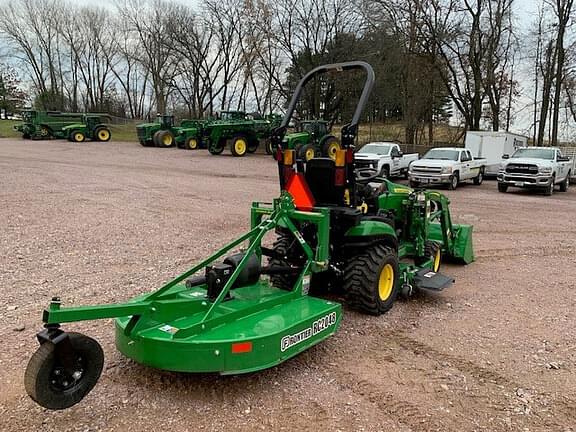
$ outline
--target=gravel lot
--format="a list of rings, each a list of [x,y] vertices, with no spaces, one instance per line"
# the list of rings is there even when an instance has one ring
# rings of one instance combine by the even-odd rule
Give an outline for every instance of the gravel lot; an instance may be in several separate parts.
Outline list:
[[[469,266],[446,265],[443,271],[457,278],[454,287],[438,295],[420,295],[408,302],[398,302],[391,312],[375,319],[348,310],[338,335],[274,369],[246,376],[184,375],[152,370],[125,359],[114,348],[111,320],[66,326],[97,338],[105,350],[106,364],[100,383],[83,402],[64,412],[47,412],[26,396],[22,378],[26,363],[37,346],[34,336],[41,327],[41,311],[56,294],[67,304],[122,301],[153,289],[248,228],[250,202],[271,200],[278,192],[275,163],[266,155],[237,158],[171,149],[142,148],[138,144],[113,142],[74,144],[62,141],[40,142],[0,139],[0,292],[4,300],[0,310],[0,431],[119,431],[268,430],[359,431],[576,431],[576,189],[546,197],[521,191],[499,195],[494,182],[464,186],[449,194],[455,221],[474,224],[477,261]]]

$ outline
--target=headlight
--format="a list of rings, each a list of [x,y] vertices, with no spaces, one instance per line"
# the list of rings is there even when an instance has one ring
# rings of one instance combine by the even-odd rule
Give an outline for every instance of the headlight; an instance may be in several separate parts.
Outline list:
[[[548,174],[552,173],[552,167],[539,167],[539,172],[543,174]]]
[[[499,170],[500,172],[504,172],[506,167],[506,163],[500,163],[499,166]]]
[[[451,167],[453,166],[447,166],[442,168],[442,172],[443,174],[447,174],[452,173],[453,168]]]

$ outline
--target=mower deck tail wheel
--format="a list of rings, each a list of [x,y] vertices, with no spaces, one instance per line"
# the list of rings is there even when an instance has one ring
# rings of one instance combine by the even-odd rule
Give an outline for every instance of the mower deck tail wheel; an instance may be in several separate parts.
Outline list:
[[[25,371],[24,380],[25,389],[29,396],[40,405],[47,409],[58,410],[68,408],[79,402],[93,389],[99,378],[103,368],[104,356],[102,348],[94,339],[78,333],[68,333],[68,335],[73,352],[72,367],[63,367],[57,355],[58,345],[50,342],[44,342],[32,356]]]
[[[368,248],[365,252],[352,257],[348,261],[344,269],[343,284],[347,297],[347,301],[351,307],[371,315],[380,315],[391,309],[399,291],[399,268],[398,257],[392,248],[382,245],[376,245]]]

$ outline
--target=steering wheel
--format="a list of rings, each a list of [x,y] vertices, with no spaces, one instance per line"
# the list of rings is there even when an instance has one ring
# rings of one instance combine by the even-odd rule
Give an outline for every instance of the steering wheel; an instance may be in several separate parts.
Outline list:
[[[380,175],[379,171],[373,168],[361,168],[355,170],[355,179],[357,183],[367,183],[375,179],[380,176]]]

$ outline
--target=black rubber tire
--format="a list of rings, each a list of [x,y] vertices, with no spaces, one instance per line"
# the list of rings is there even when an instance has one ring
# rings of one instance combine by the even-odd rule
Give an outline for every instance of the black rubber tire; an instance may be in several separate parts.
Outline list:
[[[155,142],[156,147],[165,148],[169,148],[174,146],[175,144],[175,138],[173,134],[170,130],[160,130],[155,133],[153,138],[154,144]],[[172,138],[171,139],[171,141],[170,145],[168,145],[164,144],[164,139],[168,137]]]
[[[200,147],[198,139],[195,137],[188,137],[184,142],[183,148],[189,150],[196,150]]]
[[[313,144],[307,144],[302,146],[298,149],[298,158],[303,160],[306,162],[316,156],[316,152]],[[314,156],[310,158],[311,157],[307,158],[306,153],[311,154],[312,150],[314,152]]]
[[[544,194],[546,196],[552,196],[554,192],[555,180],[555,176],[553,175],[551,179],[550,185],[545,189]]]
[[[422,266],[423,263],[431,259],[435,258],[437,253],[440,253],[440,257],[437,268],[432,267],[431,270],[437,273],[440,269],[442,264],[442,258],[441,245],[436,242],[427,240],[425,243],[424,250],[424,257],[417,257],[413,260],[417,266]]]
[[[215,155],[219,155],[223,152],[225,147],[224,145],[216,146],[209,145],[208,148],[210,154]]]
[[[85,135],[81,131],[75,130],[76,131],[72,131],[69,136],[69,140],[73,142],[80,143],[85,141]],[[81,134],[81,139],[79,139],[80,137]]]
[[[271,155],[273,155],[272,143],[270,139],[267,139],[265,143],[265,148],[266,154]]]
[[[569,171],[564,181],[560,184],[559,189],[560,192],[567,192],[569,188],[570,180],[569,180],[571,173],[570,171]]]
[[[383,166],[380,172],[380,177],[385,177],[383,178],[389,179],[390,175],[390,171],[389,166],[385,166],[387,165]]]
[[[257,150],[260,144],[258,140],[257,139],[253,141],[249,141],[247,148],[247,152],[250,153],[255,153]]]
[[[97,128],[96,129],[93,136],[96,141],[102,142],[106,142],[110,141],[111,137],[111,131],[106,127],[102,126]],[[103,131],[107,131],[107,135],[105,138],[101,138],[99,134]]]
[[[498,183],[498,191],[502,193],[506,193],[508,190],[508,185],[506,185],[502,183]]]
[[[78,360],[82,373],[80,379],[67,388],[57,388],[53,385],[54,373],[59,370],[56,354],[57,346],[49,342],[43,343],[33,355],[27,366],[24,377],[24,383],[26,391],[31,398],[44,408],[55,410],[59,410],[71,407],[82,400],[95,386],[102,372],[104,361],[103,350],[96,340],[81,334],[70,332],[68,336],[75,352],[78,356]]]
[[[232,138],[230,145],[230,150],[232,155],[236,157],[241,157],[245,156],[248,152],[248,141],[249,141],[247,137],[243,135],[237,135]],[[240,140],[241,140],[245,142],[244,150],[242,151],[236,148],[236,143]]]
[[[328,157],[334,159],[335,159],[335,153],[333,154],[332,155],[331,150],[335,149],[335,145],[334,147],[333,144],[337,144],[338,147],[337,150],[342,148],[337,138],[331,135],[326,137],[322,140],[320,147],[322,157]]]
[[[367,249],[362,253],[352,257],[348,261],[345,266],[343,274],[343,285],[346,295],[348,304],[353,308],[371,315],[381,315],[391,309],[399,291],[399,268],[398,257],[396,253],[393,249],[383,245],[376,245]],[[390,295],[384,300],[380,298],[378,286],[379,278],[383,268],[386,264],[390,264],[394,271],[394,280],[392,289]]]
[[[477,177],[476,176],[473,180],[474,185],[481,185],[483,181],[484,177],[484,172],[482,168],[481,168]]]
[[[459,182],[459,174],[460,173],[456,172],[450,177],[450,182],[448,187],[450,191],[451,190],[455,190],[458,186]]]
[[[270,283],[277,288],[291,292],[297,279],[297,274],[274,274],[270,276]],[[280,234],[273,244],[273,250],[280,256],[286,256],[291,248],[292,248],[295,240],[293,236],[289,236],[284,234]],[[274,257],[269,259],[268,264],[270,266],[286,266],[290,264],[284,259]]]

